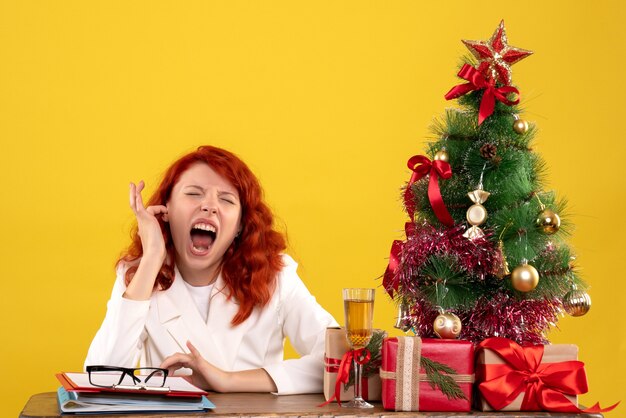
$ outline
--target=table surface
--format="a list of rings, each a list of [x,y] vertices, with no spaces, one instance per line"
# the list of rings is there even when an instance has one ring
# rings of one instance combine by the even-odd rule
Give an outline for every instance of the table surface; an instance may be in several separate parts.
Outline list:
[[[205,416],[206,417],[234,417],[247,418],[276,417],[280,416],[313,418],[314,417],[340,417],[344,418],[353,417],[380,418],[437,417],[465,417],[469,418],[498,417],[534,418],[542,417],[601,418],[602,414],[574,414],[539,412],[471,412],[467,413],[441,412],[396,412],[384,410],[379,402],[373,402],[375,408],[364,410],[344,408],[335,403],[320,407],[324,400],[322,394],[293,395],[289,396],[277,396],[265,393],[232,393],[228,394],[210,393],[208,397],[216,406],[214,410],[201,413],[149,413],[86,415],[93,418],[102,417],[110,418],[123,416],[140,418]],[[30,398],[20,415],[21,418],[28,418],[61,417],[56,399],[56,392],[35,394]]]

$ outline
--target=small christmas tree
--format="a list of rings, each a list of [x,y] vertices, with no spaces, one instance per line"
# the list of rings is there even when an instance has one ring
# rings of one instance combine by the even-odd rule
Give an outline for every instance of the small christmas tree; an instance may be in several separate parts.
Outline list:
[[[590,298],[573,264],[574,256],[564,240],[568,232],[567,218],[562,217],[567,203],[543,188],[544,161],[531,149],[536,127],[518,117],[519,92],[511,83],[511,66],[533,52],[508,45],[503,21],[488,41],[462,41],[471,52],[457,75],[467,82],[454,87],[444,96],[449,100],[458,98],[460,108],[448,109],[432,128],[437,139],[428,145],[427,156],[417,155],[408,160],[408,166],[413,173],[402,195],[410,220],[405,226],[406,240],[393,242],[389,265],[383,279],[384,288],[401,305],[397,326],[405,331],[411,329],[421,337],[461,338],[477,342],[494,335],[509,338],[519,343],[546,344],[546,333],[563,310],[574,316],[583,315],[590,308]]]

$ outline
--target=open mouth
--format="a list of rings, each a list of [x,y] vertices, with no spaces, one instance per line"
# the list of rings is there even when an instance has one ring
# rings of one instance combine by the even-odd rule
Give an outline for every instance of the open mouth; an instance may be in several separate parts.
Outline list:
[[[202,255],[208,252],[216,238],[217,234],[216,227],[207,223],[200,222],[193,225],[190,232],[192,247],[193,252],[198,255]]]

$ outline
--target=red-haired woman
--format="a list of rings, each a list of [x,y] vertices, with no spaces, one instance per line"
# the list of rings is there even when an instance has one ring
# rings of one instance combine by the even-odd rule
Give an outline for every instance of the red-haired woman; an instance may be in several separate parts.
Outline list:
[[[282,254],[286,244],[283,236],[272,229],[272,214],[262,199],[262,190],[256,177],[240,159],[228,151],[204,145],[179,159],[167,171],[160,185],[145,208],[141,196],[144,182],[130,186],[130,204],[137,218],[137,226],[128,249],[118,262],[117,277],[107,309],[107,314],[89,349],[85,365],[143,366],[168,368],[190,374],[194,384],[205,389],[223,392],[276,392],[280,394],[321,392],[325,328],[337,325],[333,317],[317,303],[296,273],[297,265],[289,256]],[[283,360],[283,341],[288,337],[301,356],[298,360]]]

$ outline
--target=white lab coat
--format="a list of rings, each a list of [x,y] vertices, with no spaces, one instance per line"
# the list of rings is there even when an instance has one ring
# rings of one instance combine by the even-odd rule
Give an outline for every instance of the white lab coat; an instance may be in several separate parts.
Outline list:
[[[129,367],[141,366],[158,367],[166,357],[177,352],[189,352],[185,342],[190,341],[207,361],[224,370],[231,371],[264,368],[275,382],[278,394],[311,393],[321,392],[323,388],[324,342],[326,327],[338,326],[333,317],[318,304],[296,273],[297,263],[289,256],[283,255],[284,267],[278,276],[276,289],[269,303],[263,309],[255,308],[249,318],[238,326],[231,326],[231,321],[238,309],[236,302],[227,300],[221,275],[217,279],[213,288],[207,322],[203,320],[177,269],[175,279],[171,287],[164,291],[155,291],[148,301],[134,301],[122,297],[125,290],[124,277],[125,268],[119,268],[105,318],[89,349],[85,365],[111,365]],[[286,336],[301,356],[297,359],[283,360],[283,344]]]

